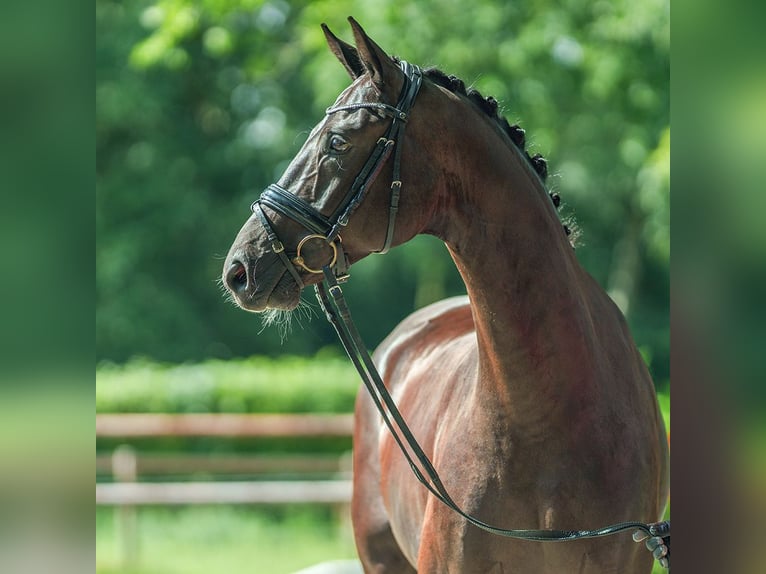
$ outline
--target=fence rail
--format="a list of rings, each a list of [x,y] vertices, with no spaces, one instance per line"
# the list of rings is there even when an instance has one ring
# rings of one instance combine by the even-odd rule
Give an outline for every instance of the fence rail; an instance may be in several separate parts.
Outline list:
[[[353,429],[353,415],[349,414],[142,414],[132,414],[96,414],[96,436],[102,438],[198,437],[342,437],[351,436]]]
[[[129,482],[96,485],[96,504],[117,506],[152,505],[223,504],[271,504],[300,503],[345,504],[351,500],[351,480],[322,480],[318,481],[193,482],[180,482],[147,483]]]
[[[138,453],[129,444],[122,444],[110,455],[97,456],[97,472],[110,473],[116,482],[96,484],[96,505],[126,506],[160,504],[246,503],[257,504],[307,503],[348,503],[351,495],[349,456],[305,455],[270,456],[266,455],[225,456],[175,455],[169,457]],[[131,439],[165,437],[347,437],[352,434],[353,414],[138,414],[97,414],[96,419],[96,435],[100,438],[120,438],[129,443]],[[139,476],[150,474],[198,474],[248,474],[291,473],[303,475],[303,480],[275,480],[186,482],[139,482]],[[327,480],[304,480],[312,473],[328,474]]]
[[[346,460],[348,456],[333,454],[302,454],[280,455],[258,454],[214,454],[136,453],[136,475],[141,476],[150,476],[155,477],[171,475],[256,475],[272,474],[290,475],[323,475],[348,472],[350,463]],[[98,454],[96,458],[96,472],[100,477],[114,474],[113,454]]]

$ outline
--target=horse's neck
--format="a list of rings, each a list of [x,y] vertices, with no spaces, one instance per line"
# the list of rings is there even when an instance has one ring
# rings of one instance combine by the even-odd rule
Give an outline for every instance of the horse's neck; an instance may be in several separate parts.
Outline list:
[[[452,199],[448,217],[442,219],[442,229],[437,232],[445,241],[465,282],[471,302],[479,348],[479,392],[479,400],[502,401],[513,417],[533,427],[543,420],[555,421],[556,408],[568,409],[574,392],[578,395],[578,403],[590,394],[593,345],[594,340],[584,276],[545,190],[522,156],[513,149],[490,146],[485,152],[498,155],[481,160],[482,169],[475,169],[459,183],[461,189],[446,190]],[[562,411],[561,421],[569,416]]]

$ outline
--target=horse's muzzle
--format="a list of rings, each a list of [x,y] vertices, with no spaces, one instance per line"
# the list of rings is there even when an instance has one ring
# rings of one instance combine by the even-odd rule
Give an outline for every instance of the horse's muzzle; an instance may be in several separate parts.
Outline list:
[[[252,259],[245,253],[240,252],[229,256],[224,266],[222,277],[223,285],[231,295],[233,301],[242,309],[253,312],[260,312],[270,309],[278,309],[289,310],[297,306],[300,300],[300,288],[280,264],[280,259],[270,252],[256,259]]]

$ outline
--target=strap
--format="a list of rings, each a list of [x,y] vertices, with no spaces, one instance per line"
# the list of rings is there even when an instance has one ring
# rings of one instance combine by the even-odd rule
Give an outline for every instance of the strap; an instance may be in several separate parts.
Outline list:
[[[317,298],[329,321],[335,329],[350,359],[356,368],[376,407],[418,481],[440,501],[474,525],[490,533],[516,539],[536,541],[565,541],[606,536],[629,530],[639,530],[651,535],[651,526],[641,522],[624,522],[593,530],[505,529],[488,524],[468,514],[459,507],[450,496],[433,465],[413,435],[384,384],[355,326],[341,289],[329,268],[323,268],[325,281],[315,286]]]
[[[356,177],[343,200],[336,209],[330,218],[335,222],[328,234],[328,239],[332,239],[338,235],[340,228],[346,226],[352,214],[365,198],[368,187],[376,178],[389,155],[395,142],[386,135],[377,140],[376,145],[368,159]]]
[[[391,186],[388,223],[383,246],[377,253],[386,254],[392,244],[402,185],[401,178],[401,157],[403,144],[404,122],[397,125],[392,125],[392,134],[391,138],[397,141],[393,165],[393,180]],[[403,88],[398,107],[403,110],[405,118],[414,104],[422,82],[422,73],[419,67],[412,65],[405,61],[401,61],[400,65],[408,81]]]
[[[283,263],[286,269],[292,276],[298,285],[300,290],[305,286],[298,271],[287,256],[285,252],[284,246],[279,239],[259,202],[255,202],[252,207],[253,211],[257,214],[267,234],[268,239],[271,243],[272,251],[277,254]]]
[[[261,195],[258,202],[292,219],[316,234],[325,234],[333,227],[332,222],[307,202],[277,184],[270,184]]]
[[[393,239],[395,225],[398,212],[398,208],[402,182],[396,178],[391,185],[391,191],[388,222],[384,244],[380,251],[376,252],[379,254],[384,254],[388,252],[392,243]],[[400,146],[399,146],[395,155],[398,158]]]
[[[377,177],[392,148],[395,147],[393,172],[389,205],[389,216],[383,246],[377,253],[382,254],[387,252],[392,244],[401,191],[401,149],[405,125],[422,83],[422,73],[420,68],[402,60],[399,64],[404,74],[404,82],[396,107],[380,102],[350,104],[328,108],[326,113],[331,114],[342,111],[355,111],[363,109],[372,109],[379,110],[393,118],[385,136],[379,139],[374,150],[355,179],[346,196],[331,218],[337,221],[331,233],[336,234],[340,227],[347,225],[349,218],[365,197],[367,188]]]
[[[360,109],[377,109],[381,111],[385,114],[400,120],[406,121],[407,117],[407,113],[399,108],[381,102],[363,103],[358,103],[332,107],[326,109],[326,114],[329,115],[337,112],[346,111],[356,111]]]

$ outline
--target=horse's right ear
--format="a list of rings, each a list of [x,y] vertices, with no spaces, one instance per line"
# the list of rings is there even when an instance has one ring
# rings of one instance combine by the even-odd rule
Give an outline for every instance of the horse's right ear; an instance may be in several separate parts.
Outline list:
[[[341,40],[332,33],[326,24],[322,23],[321,26],[325,35],[328,45],[330,49],[344,66],[353,80],[364,74],[366,70],[361,60],[355,47]]]

